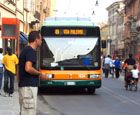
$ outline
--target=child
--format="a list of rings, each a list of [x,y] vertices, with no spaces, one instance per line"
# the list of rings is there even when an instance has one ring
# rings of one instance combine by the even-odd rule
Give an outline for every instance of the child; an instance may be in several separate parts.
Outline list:
[[[139,75],[139,71],[136,66],[135,64],[132,70],[131,69],[132,76],[132,80],[136,80],[134,81],[138,82]]]

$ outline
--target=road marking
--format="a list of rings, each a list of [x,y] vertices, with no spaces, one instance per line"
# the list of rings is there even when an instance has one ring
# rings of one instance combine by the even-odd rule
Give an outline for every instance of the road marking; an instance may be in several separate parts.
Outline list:
[[[102,88],[107,91],[106,92],[106,93],[119,100],[123,103],[130,102],[132,103],[140,106],[140,103],[139,103],[134,100],[122,95],[116,94],[115,95],[114,91],[108,88],[103,86]]]

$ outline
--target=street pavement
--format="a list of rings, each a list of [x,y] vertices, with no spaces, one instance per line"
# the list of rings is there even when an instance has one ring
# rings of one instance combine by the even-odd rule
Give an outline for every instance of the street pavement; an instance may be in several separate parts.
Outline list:
[[[15,89],[14,96],[12,97],[4,97],[4,93],[2,91],[2,95],[0,95],[0,115],[19,115],[19,103],[18,98],[19,100],[18,93],[18,87],[16,82],[15,85]],[[49,104],[46,100],[46,97],[49,98],[52,96],[47,97],[49,96],[38,96],[38,102],[37,115],[63,115],[63,113],[62,113],[51,106]],[[106,83],[112,80],[109,78],[113,77],[110,75],[108,79],[108,80],[105,78],[103,78],[103,85],[102,90],[107,90],[108,92],[109,94],[110,92],[105,86],[104,88],[104,84],[108,84]],[[121,77],[117,80],[119,81],[123,81],[124,79],[123,75],[121,75]],[[104,92],[99,90],[98,93],[102,93]],[[69,96],[67,95],[65,96],[64,94],[65,98]],[[72,101],[71,99],[71,102],[68,103],[72,103],[74,100]],[[76,99],[79,100],[79,98]],[[58,98],[57,102],[59,100]],[[115,79],[114,77],[113,79]],[[75,101],[76,103],[76,100]]]
[[[119,79],[113,78],[110,74],[109,78],[105,78],[103,74],[103,78],[102,87],[96,90],[95,95],[89,95],[87,92],[78,90],[69,90],[71,89],[61,90],[59,89],[54,92],[50,91],[46,91],[46,93],[42,93],[42,94],[38,96],[38,101],[40,102],[38,106],[38,110],[40,111],[40,115],[87,115],[134,115],[139,115],[140,113],[140,87],[140,82],[138,86],[138,91],[126,91],[124,87],[124,78],[122,73],[121,76]]]
[[[4,96],[4,92],[2,92],[2,94],[0,96],[0,115],[19,115],[19,103],[18,98],[19,100],[18,94],[17,83],[15,83],[15,91],[13,97],[6,97]]]

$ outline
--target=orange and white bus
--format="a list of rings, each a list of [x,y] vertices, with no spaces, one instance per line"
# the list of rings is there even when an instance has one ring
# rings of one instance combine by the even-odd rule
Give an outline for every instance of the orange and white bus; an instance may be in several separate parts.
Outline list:
[[[40,80],[40,88],[57,87],[72,87],[87,88],[89,92],[94,93],[96,88],[100,88],[101,86],[101,62],[100,58],[101,54],[100,47],[100,40],[101,42],[100,35],[100,31],[99,27],[95,27],[92,22],[88,19],[84,18],[50,18],[46,19],[41,29],[41,34],[43,38],[43,42],[41,47],[40,50],[40,56],[39,54],[40,62],[40,71],[46,74],[46,77],[41,77]]]

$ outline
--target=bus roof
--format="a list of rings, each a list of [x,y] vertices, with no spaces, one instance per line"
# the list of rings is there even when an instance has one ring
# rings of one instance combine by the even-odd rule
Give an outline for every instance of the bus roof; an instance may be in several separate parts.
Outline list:
[[[43,24],[43,26],[94,26],[94,25],[89,18],[74,17],[50,17],[46,18]]]

